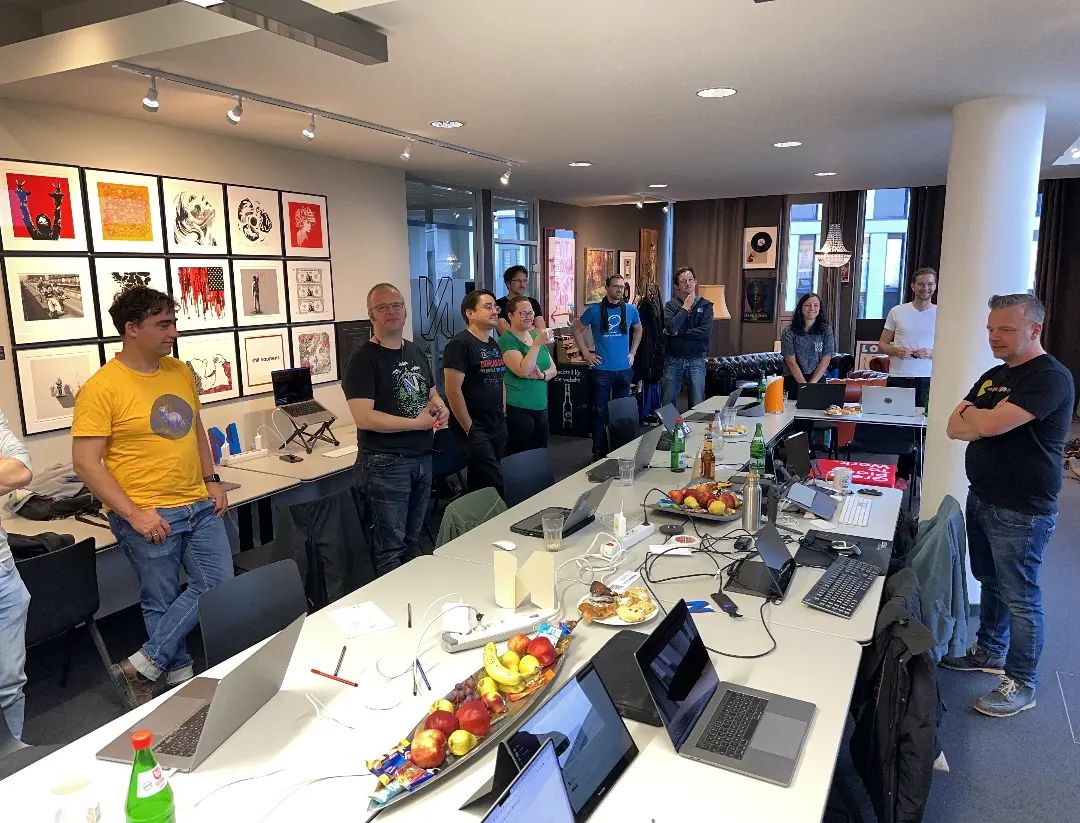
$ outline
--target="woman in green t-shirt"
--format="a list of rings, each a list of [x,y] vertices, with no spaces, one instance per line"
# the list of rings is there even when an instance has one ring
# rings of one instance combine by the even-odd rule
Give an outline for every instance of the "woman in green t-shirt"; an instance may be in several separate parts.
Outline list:
[[[504,380],[506,391],[506,420],[508,435],[506,455],[548,446],[547,382],[556,375],[556,368],[546,347],[551,338],[549,330],[533,331],[534,314],[529,298],[515,295],[506,303],[510,327],[498,340],[505,364]]]

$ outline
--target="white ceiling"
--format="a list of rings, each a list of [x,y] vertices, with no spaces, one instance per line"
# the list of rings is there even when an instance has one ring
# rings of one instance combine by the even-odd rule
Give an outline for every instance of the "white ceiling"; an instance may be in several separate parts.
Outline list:
[[[669,183],[662,195],[682,199],[940,183],[945,179],[951,106],[968,99],[1005,94],[1040,96],[1048,105],[1043,165],[1049,176],[1071,172],[1049,166],[1080,134],[1080,74],[1075,69],[1080,30],[1080,3],[1070,0],[781,0],[757,5],[750,0],[517,0],[402,0],[359,8],[341,0],[320,0],[329,9],[346,7],[387,31],[391,59],[383,66],[361,66],[260,31],[133,58],[134,62],[430,135],[520,161],[507,193],[585,204],[623,202],[652,183]],[[331,122],[320,123],[317,140],[305,146],[299,136],[303,116],[249,104],[239,127],[228,126],[223,114],[232,103],[213,95],[162,84],[158,121],[389,165],[400,165],[401,141]],[[0,95],[131,117],[145,117],[139,104],[146,82],[105,65],[0,86]],[[488,162],[414,145],[410,174],[448,182],[497,188],[502,169]],[[699,100],[696,89],[715,85],[734,86],[740,93],[728,99]],[[435,118],[464,119],[467,127],[447,133],[428,125]],[[802,140],[801,148],[780,150],[771,145],[780,140]],[[593,168],[571,169],[569,160],[591,160]],[[815,171],[837,171],[835,178],[816,178]]]

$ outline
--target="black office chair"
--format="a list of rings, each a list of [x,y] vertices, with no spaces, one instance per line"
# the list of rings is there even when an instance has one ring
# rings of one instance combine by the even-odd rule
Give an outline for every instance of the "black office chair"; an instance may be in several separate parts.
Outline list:
[[[235,573],[239,575],[290,557],[293,548],[284,541],[273,540],[254,548],[234,554],[232,559]]]
[[[614,450],[641,436],[640,413],[637,400],[633,395],[628,397],[611,400],[608,405],[608,422],[607,427],[609,446],[609,450]]]
[[[66,650],[60,683],[61,687],[66,686],[70,674],[75,630],[85,623],[107,673],[111,666],[111,659],[94,619],[94,615],[99,607],[99,593],[96,566],[95,542],[91,537],[70,546],[19,561],[16,566],[31,597],[27,619],[26,646],[30,647],[66,634]]]
[[[466,468],[466,460],[449,428],[445,428],[434,433],[432,464],[432,475],[431,508],[425,520],[425,527],[433,546],[437,542],[431,526],[431,521],[438,512],[440,501],[447,504],[459,497],[465,489],[465,483],[461,472]],[[457,489],[448,482],[450,477],[457,477]]]
[[[207,668],[211,667],[288,626],[297,617],[308,612],[304,588],[296,562],[290,558],[252,570],[200,595],[197,605]]]
[[[29,745],[15,738],[8,727],[4,715],[0,712],[0,780],[5,779],[25,767],[61,748],[61,744],[39,745]]]
[[[503,458],[501,465],[504,486],[505,502],[508,508],[514,506],[555,483],[552,460],[548,448],[542,448],[517,453]]]

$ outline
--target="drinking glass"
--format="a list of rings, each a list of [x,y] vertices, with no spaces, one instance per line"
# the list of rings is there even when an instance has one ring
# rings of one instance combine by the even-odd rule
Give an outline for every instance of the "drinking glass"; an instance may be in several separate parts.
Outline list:
[[[542,525],[544,536],[544,549],[550,552],[557,552],[561,550],[561,545],[562,533],[564,522],[564,515],[560,513],[551,513],[542,515]]]
[[[618,458],[620,483],[621,486],[632,486],[634,481],[635,471],[635,458]]]

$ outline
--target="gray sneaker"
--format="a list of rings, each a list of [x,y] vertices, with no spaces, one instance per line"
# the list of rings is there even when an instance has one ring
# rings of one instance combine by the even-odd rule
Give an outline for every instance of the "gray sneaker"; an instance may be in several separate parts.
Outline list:
[[[1004,658],[992,656],[989,652],[983,649],[976,644],[969,649],[966,655],[959,657],[943,657],[939,664],[945,668],[958,671],[977,671],[1000,675],[1004,675]]]
[[[974,705],[975,710],[992,717],[1009,717],[1036,706],[1035,691],[1033,687],[1024,686],[1007,676],[1002,676],[999,686],[979,699]]]

